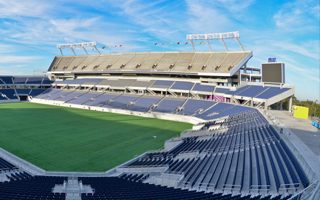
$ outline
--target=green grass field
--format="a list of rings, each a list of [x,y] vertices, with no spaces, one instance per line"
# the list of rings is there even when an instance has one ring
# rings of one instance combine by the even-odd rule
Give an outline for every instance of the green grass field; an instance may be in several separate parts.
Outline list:
[[[46,170],[55,171],[105,171],[122,163],[146,151],[161,148],[166,140],[180,134],[183,130],[191,128],[191,124],[155,119],[85,110],[44,105],[29,103],[9,103],[7,104],[0,104],[0,146],[10,152]]]

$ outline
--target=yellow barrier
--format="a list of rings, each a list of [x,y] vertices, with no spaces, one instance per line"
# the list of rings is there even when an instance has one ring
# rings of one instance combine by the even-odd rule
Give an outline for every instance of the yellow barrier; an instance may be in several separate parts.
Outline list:
[[[309,112],[309,108],[301,106],[293,106],[293,116],[296,118],[304,119],[308,119]]]

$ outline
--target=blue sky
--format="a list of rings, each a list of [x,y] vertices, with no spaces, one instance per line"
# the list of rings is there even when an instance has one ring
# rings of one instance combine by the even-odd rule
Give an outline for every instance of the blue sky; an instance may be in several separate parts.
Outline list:
[[[320,8],[318,0],[293,0],[289,1],[275,0],[239,0],[149,0],[139,1],[103,0],[79,1],[65,0],[9,0],[0,0],[0,74],[34,74],[46,71],[54,55],[60,54],[55,46],[60,43],[67,43],[89,41],[97,41],[100,47],[107,45],[103,52],[152,51],[192,51],[191,47],[187,45],[176,45],[177,41],[185,41],[186,34],[193,33],[203,33],[233,31],[240,30],[241,40],[247,50],[252,50],[254,55],[248,66],[259,66],[270,57],[276,57],[279,61],[286,62],[286,78],[288,83],[294,85],[296,89],[296,96],[301,99],[320,99],[320,83],[319,48],[320,44],[319,31],[319,16]],[[214,46],[218,51],[222,45],[214,42]],[[197,45],[199,50],[206,50],[204,45]],[[155,46],[155,42],[164,44]],[[113,46],[122,44],[121,48]]]

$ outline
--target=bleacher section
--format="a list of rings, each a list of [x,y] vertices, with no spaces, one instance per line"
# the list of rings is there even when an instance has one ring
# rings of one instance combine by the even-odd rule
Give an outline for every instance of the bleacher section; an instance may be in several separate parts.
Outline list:
[[[18,100],[18,98],[16,94],[16,91],[13,89],[0,89],[0,95],[3,100]]]
[[[0,84],[4,84],[2,85],[9,84],[13,84],[13,77],[11,76],[0,76]]]
[[[75,79],[71,80],[59,81],[54,82],[54,85],[59,86],[87,86],[103,88],[118,89],[138,89],[160,91],[166,91],[175,93],[183,93],[187,95],[194,95],[198,94],[207,95],[222,95],[227,97],[248,98],[252,98],[264,100],[272,98],[285,92],[292,88],[287,88],[278,86],[262,85],[248,85],[240,87],[235,90],[231,90],[230,88],[222,88],[218,86],[209,85],[204,83],[196,83],[189,81],[182,81],[160,80],[146,80],[124,79],[117,79],[85,78],[80,79]]]
[[[38,99],[50,100],[74,104],[109,108],[113,108],[143,112],[155,112],[176,114],[180,115],[193,116],[205,120],[211,120],[228,116],[252,110],[252,108],[232,104],[216,102],[209,100],[195,100],[183,98],[164,97],[160,96],[141,95],[126,93],[117,93],[89,91],[69,90],[57,89],[53,89],[35,97]]]
[[[0,76],[0,102],[12,101],[16,101],[20,100],[19,96],[35,96],[40,94],[50,87],[52,82],[47,77],[31,76]]]
[[[50,85],[52,82],[47,78],[49,77],[41,76],[1,76],[0,74],[0,85],[9,85],[13,84],[18,85]]]
[[[271,199],[281,199],[281,197],[279,196],[272,198],[269,196],[262,198],[259,196],[252,198],[248,195],[240,196],[242,195],[230,195],[216,194],[200,192],[177,189],[159,186],[147,184],[140,183],[140,181],[136,182],[124,180],[125,179],[131,179],[124,177],[120,178],[110,177],[101,177],[97,178],[83,178],[79,179],[85,184],[90,185],[95,189],[95,194],[82,194],[82,199],[85,200],[108,199],[120,200],[147,200],[151,199],[160,200],[179,200],[183,199],[188,200],[245,200],[262,199],[266,200]],[[132,178],[135,180],[139,180],[139,176],[138,178]]]
[[[10,177],[10,182],[6,182],[0,183],[0,200],[7,200],[11,199],[18,200],[27,200],[25,199],[36,200],[42,199],[51,200],[65,200],[65,194],[52,193],[52,188],[57,184],[62,184],[65,178],[59,177],[53,177],[35,176],[33,177],[26,173],[22,173],[14,176],[15,177]]]
[[[103,73],[101,72],[115,73],[124,72],[131,73],[129,72],[140,73],[163,73],[167,74],[174,73],[190,74],[205,73],[209,74],[212,73],[231,74],[235,73],[235,69],[239,69],[241,65],[250,59],[253,53],[249,51],[242,51],[240,52],[197,52],[187,53],[173,52],[155,53],[151,52],[137,53],[127,53],[119,54],[76,56],[59,56],[55,57],[49,69],[52,72],[66,71],[79,72],[96,72]]]
[[[166,174],[179,174],[183,177],[177,184],[178,188],[218,193],[235,193],[259,195],[274,195],[278,194],[287,195],[300,191],[308,185],[308,181],[304,173],[296,159],[274,129],[268,123],[260,113],[256,111],[252,111],[244,114],[235,115],[217,124],[210,124],[221,128],[212,131],[208,130],[199,131],[199,136],[182,138],[180,144],[171,150],[158,152],[149,153],[127,164],[124,168],[148,168],[157,167],[167,167]],[[163,183],[170,182],[163,179]]]
[[[103,200],[112,199],[117,200],[134,199],[145,200],[153,199],[162,200],[199,199],[218,200],[222,199],[229,200],[256,200],[261,199],[265,200],[274,199],[286,199],[290,197],[290,195],[283,198],[281,195],[257,195],[253,197],[249,194],[242,195],[240,194],[228,194],[197,191],[192,191],[178,188],[166,187],[150,184],[144,182],[149,178],[149,174],[123,174],[117,177],[79,177],[80,184],[88,186],[93,189],[93,193],[85,193],[81,192],[81,200],[94,200],[98,199]],[[65,200],[67,196],[68,191],[58,192],[54,189],[58,185],[65,187],[69,177],[61,176],[33,176],[25,172],[17,171],[8,175],[7,174],[8,180],[0,183],[0,200],[6,200],[10,199],[19,200],[24,200],[28,199],[33,200],[43,199],[50,200]],[[18,169],[14,165],[0,158],[0,166],[5,166],[5,169]],[[69,191],[73,195],[76,190]],[[72,175],[72,179],[76,178]]]

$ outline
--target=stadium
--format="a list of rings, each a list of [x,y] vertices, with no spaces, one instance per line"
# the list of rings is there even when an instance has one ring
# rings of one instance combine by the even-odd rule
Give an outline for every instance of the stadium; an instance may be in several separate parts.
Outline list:
[[[235,200],[272,199],[320,199],[319,162],[317,148],[317,139],[298,137],[291,125],[298,129],[304,130],[313,129],[294,121],[288,122],[294,118],[285,114],[292,109],[292,99],[295,93],[294,86],[285,83],[285,65],[274,58],[256,68],[246,66],[248,62],[253,56],[253,51],[244,50],[239,38],[239,31],[225,33],[201,34],[187,35],[187,40],[192,44],[198,40],[235,40],[239,45],[239,51],[229,51],[227,47],[224,51],[158,52],[134,52],[101,54],[94,42],[57,45],[62,53],[53,58],[45,76],[20,76],[0,75],[0,137],[0,199],[64,199],[68,200],[119,199],[227,199]],[[87,48],[97,49],[95,54],[63,55],[63,49],[84,49],[86,53]]]

